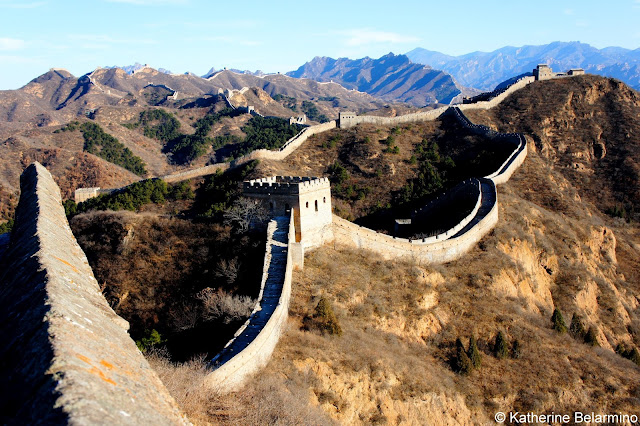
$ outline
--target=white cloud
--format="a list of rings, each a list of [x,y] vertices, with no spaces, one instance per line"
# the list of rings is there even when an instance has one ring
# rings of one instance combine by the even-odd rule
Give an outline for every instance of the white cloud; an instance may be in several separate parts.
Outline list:
[[[0,38],[0,51],[14,50],[18,50],[23,48],[26,44],[24,40],[8,38]]]
[[[574,9],[565,9],[564,12],[564,14],[570,16],[575,14],[575,13]]]
[[[393,44],[398,43],[411,43],[419,41],[420,39],[413,36],[409,36],[391,32],[379,31],[366,28],[354,29],[337,31],[334,33],[346,37],[345,45],[352,46],[361,46],[375,44],[389,43]]]
[[[174,5],[187,4],[189,0],[106,0],[107,2],[114,3],[120,3],[136,5],[148,5],[152,6],[169,5]]]

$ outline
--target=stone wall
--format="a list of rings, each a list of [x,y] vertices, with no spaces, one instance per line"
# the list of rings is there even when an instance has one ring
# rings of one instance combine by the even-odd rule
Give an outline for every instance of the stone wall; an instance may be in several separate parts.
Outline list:
[[[382,126],[390,126],[405,123],[435,120],[449,108],[448,105],[440,108],[392,117],[364,116],[359,116],[341,115],[339,122],[339,128],[349,128],[361,123],[367,123]],[[497,96],[488,101],[484,101],[473,103],[456,105],[461,109],[467,110],[470,109],[488,109],[497,105],[505,99],[508,95],[534,81],[534,77],[528,76],[520,79]]]
[[[229,163],[217,163],[197,168],[179,172],[159,177],[163,180],[168,183],[176,183],[185,180],[202,176],[213,174],[218,170],[226,171],[229,167]]]
[[[333,242],[337,244],[374,251],[386,259],[396,259],[401,258],[414,261],[419,264],[444,263],[457,259],[463,255],[471,248],[488,232],[494,227],[498,220],[498,210],[495,187],[492,181],[487,180],[493,194],[483,194],[486,198],[486,211],[480,214],[480,209],[474,209],[474,215],[469,222],[465,217],[466,224],[458,228],[457,232],[448,232],[447,239],[439,240],[433,237],[422,240],[409,240],[378,233],[367,228],[361,227],[337,216],[333,216]],[[477,223],[472,223],[475,217]]]
[[[231,164],[234,167],[252,160],[258,159],[273,160],[282,160],[292,153],[306,141],[310,136],[336,128],[336,121],[331,121],[326,123],[307,127],[302,130],[292,138],[287,141],[280,150],[275,151],[264,149],[256,150],[233,161]]]
[[[341,118],[339,124],[339,128],[347,128],[355,126],[361,123],[373,124],[380,126],[390,126],[405,123],[425,121],[431,121],[437,119],[440,115],[446,111],[448,107],[447,106],[425,111],[423,111],[392,117],[366,116],[368,115],[350,117],[352,116],[346,116]]]
[[[246,379],[264,367],[268,362],[287,322],[290,297],[293,266],[292,256],[295,233],[292,216],[288,217],[278,217],[271,221],[269,225],[260,294],[254,310],[250,317],[221,352],[210,363],[215,369],[206,378],[207,386],[221,392],[227,392],[239,389]]]
[[[500,139],[506,142],[514,144],[514,149],[510,155],[498,168],[495,172],[484,177],[491,179],[497,184],[502,184],[508,181],[513,173],[522,163],[526,157],[527,153],[527,145],[525,136],[520,133],[499,133],[486,126],[472,123],[458,107],[452,109],[453,113],[457,119],[465,128],[485,137],[489,138]]]
[[[479,180],[482,187],[480,198],[472,212],[453,228],[439,235],[419,240],[410,240],[388,236],[357,225],[336,216],[333,217],[332,239],[335,243],[373,251],[388,259],[400,258],[411,259],[421,264],[446,262],[457,259],[470,249],[497,224],[498,216],[497,193],[494,185],[505,183],[526,158],[527,152],[526,140],[521,133],[500,134],[484,126],[474,124],[465,116],[460,105],[450,109],[463,126],[485,137],[503,139],[515,147],[509,156],[495,172]],[[516,90],[531,82],[531,77],[525,77],[510,87],[516,86]],[[495,98],[489,101],[479,102],[481,108],[494,102]],[[478,104],[465,104],[466,110]],[[503,94],[497,97],[500,101],[508,95]],[[492,187],[488,192],[487,187]]]
[[[0,335],[2,342],[0,349],[0,419],[3,424],[167,424],[188,424],[171,397],[127,333],[128,323],[114,313],[103,296],[85,256],[70,230],[61,202],[60,192],[50,173],[38,163],[33,163],[21,175],[21,194],[9,246],[0,262]]]
[[[497,96],[488,101],[483,101],[474,103],[466,104],[461,104],[455,106],[461,110],[480,109],[489,109],[495,107],[505,99],[512,93],[518,90],[535,81],[535,77],[529,76],[525,76],[520,79],[513,84],[508,87],[507,89]]]

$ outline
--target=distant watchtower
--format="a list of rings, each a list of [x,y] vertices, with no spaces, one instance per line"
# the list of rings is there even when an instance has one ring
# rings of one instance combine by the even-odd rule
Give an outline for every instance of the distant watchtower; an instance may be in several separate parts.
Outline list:
[[[533,70],[533,74],[536,80],[545,80],[550,79],[554,77],[554,74],[550,66],[546,64],[538,64],[536,68]]]
[[[260,199],[273,216],[289,216],[293,211],[293,215],[296,237],[296,243],[300,243],[303,248],[315,247],[322,244],[324,231],[332,224],[332,214],[330,184],[328,178],[279,176],[272,176],[243,182],[243,192],[245,196]]]
[[[346,128],[350,127],[354,125],[354,119],[356,118],[357,114],[354,112],[348,112],[344,111],[346,112],[340,112],[339,114],[338,125],[339,128]]]

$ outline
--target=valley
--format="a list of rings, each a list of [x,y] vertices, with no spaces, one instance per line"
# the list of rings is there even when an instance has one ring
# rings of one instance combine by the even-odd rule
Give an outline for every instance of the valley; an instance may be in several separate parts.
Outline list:
[[[437,99],[426,97],[413,105],[391,104],[360,92],[281,75],[262,77],[223,70],[208,77],[174,76],[143,67],[131,75],[120,69],[100,69],[80,78],[55,69],[15,92],[0,92],[2,123],[2,219],[11,220],[17,201],[18,175],[29,162],[39,161],[50,170],[66,201],[77,187],[128,188],[78,204],[65,202],[73,233],[84,250],[109,306],[131,324],[130,334],[193,423],[256,423],[265,418],[292,424],[422,423],[428,417],[444,424],[490,423],[496,411],[570,412],[589,409],[640,414],[639,362],[633,356],[640,344],[638,305],[640,270],[638,148],[639,93],[617,80],[590,75],[533,82],[514,92],[493,108],[463,111],[471,121],[503,133],[525,132],[528,158],[498,192],[498,224],[462,257],[443,264],[424,264],[407,258],[390,260],[376,253],[332,243],[305,252],[304,267],[293,271],[289,319],[267,367],[248,381],[240,392],[213,394],[201,386],[207,374],[206,363],[249,316],[258,294],[264,246],[263,223],[251,231],[231,213],[242,207],[241,181],[273,175],[330,177],[334,214],[391,236],[394,222],[463,181],[491,173],[507,159],[514,148],[472,131],[448,113],[435,120],[385,125],[373,121],[345,128],[327,126],[279,158],[254,161],[251,153],[263,149],[277,151],[303,129],[293,118],[305,113],[308,125],[334,119],[348,110],[377,117],[397,117]],[[468,215],[466,200],[459,200],[431,219],[436,225],[420,230],[427,237]],[[172,183],[147,179],[220,163],[226,165],[212,174]],[[474,345],[479,364],[461,368],[461,350]],[[553,328],[556,309],[564,315],[565,333]],[[313,78],[339,78],[318,72]]]

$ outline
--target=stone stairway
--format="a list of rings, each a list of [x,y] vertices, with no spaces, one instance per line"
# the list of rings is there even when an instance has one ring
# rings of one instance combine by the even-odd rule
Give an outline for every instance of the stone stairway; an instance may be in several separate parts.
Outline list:
[[[287,263],[288,237],[290,218],[285,216],[274,217],[275,227],[269,226],[265,256],[266,279],[263,284],[259,298],[259,304],[243,327],[239,331],[235,338],[211,361],[210,365],[215,368],[220,367],[253,342],[269,320],[279,303],[283,287]]]

